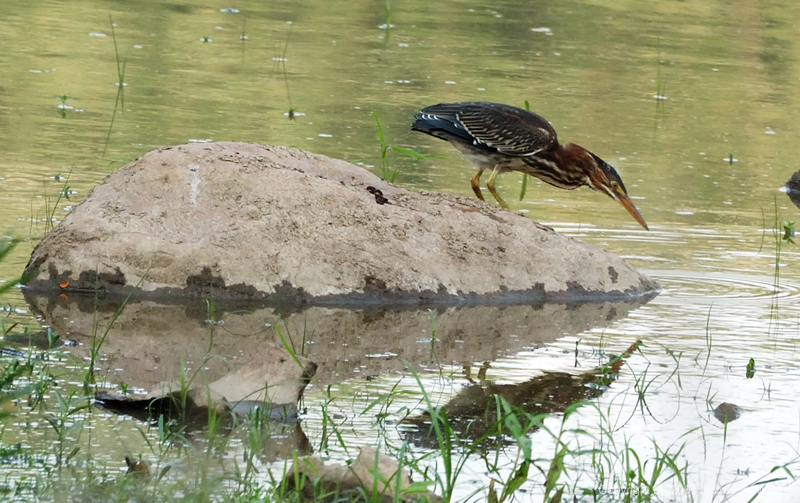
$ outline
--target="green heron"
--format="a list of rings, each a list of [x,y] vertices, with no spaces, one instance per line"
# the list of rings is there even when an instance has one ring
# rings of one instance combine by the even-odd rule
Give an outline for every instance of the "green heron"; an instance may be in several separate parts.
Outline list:
[[[487,182],[487,188],[502,207],[508,208],[495,189],[494,183],[499,172],[518,171],[536,177],[553,186],[570,190],[586,186],[605,194],[617,201],[648,231],[648,226],[633,204],[617,171],[604,161],[581,146],[571,143],[562,146],[557,139],[557,134],[548,121],[538,115],[520,108],[491,102],[462,102],[437,104],[422,109],[420,113],[414,115],[415,121],[411,129],[448,141],[480,170],[471,180],[472,189],[480,200],[484,200],[479,184],[483,171],[488,169],[492,171]]]

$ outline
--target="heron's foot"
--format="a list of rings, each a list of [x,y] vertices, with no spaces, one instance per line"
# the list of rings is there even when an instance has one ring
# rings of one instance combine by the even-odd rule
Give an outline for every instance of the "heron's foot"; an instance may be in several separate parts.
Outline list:
[[[487,187],[490,192],[494,197],[503,209],[508,209],[508,206],[505,202],[499,195],[496,190],[494,184],[496,178],[499,172],[499,167],[495,167],[492,173],[487,181]]]
[[[499,204],[501,208],[506,209],[508,209],[508,205],[505,202],[499,195],[496,191],[493,186],[488,186],[487,184],[487,187]]]
[[[471,185],[473,190],[476,195],[480,200],[485,201],[479,184],[480,180],[483,170],[479,170],[477,174],[471,178]]]

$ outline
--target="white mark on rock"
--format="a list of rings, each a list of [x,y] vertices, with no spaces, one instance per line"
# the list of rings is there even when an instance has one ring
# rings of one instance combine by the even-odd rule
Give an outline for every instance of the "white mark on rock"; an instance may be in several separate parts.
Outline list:
[[[196,200],[199,193],[199,186],[201,181],[200,177],[198,173],[199,165],[195,164],[188,165],[192,178],[190,186],[190,201],[192,205],[196,205]]]

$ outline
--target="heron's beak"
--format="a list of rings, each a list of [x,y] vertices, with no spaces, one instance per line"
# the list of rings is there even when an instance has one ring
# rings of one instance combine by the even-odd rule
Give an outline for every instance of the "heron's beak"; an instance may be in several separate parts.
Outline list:
[[[613,190],[614,199],[618,201],[633,217],[643,228],[649,231],[649,229],[645,221],[636,208],[628,195],[623,193],[621,190]]]

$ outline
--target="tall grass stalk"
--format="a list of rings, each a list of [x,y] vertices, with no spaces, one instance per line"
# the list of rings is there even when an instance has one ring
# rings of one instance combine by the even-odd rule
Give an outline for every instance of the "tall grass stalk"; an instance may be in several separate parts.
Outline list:
[[[68,199],[70,194],[69,180],[73,171],[74,167],[70,167],[69,171],[65,177],[58,175],[55,176],[56,181],[61,181],[63,178],[63,183],[53,203],[47,194],[46,185],[44,187],[45,213],[44,224],[44,232],[45,234],[51,231],[55,226],[55,214],[61,201],[62,197]]]
[[[90,336],[90,345],[89,349],[90,355],[90,359],[89,366],[84,376],[84,383],[88,385],[94,383],[95,377],[95,368],[101,349],[105,342],[112,328],[124,310],[128,302],[141,285],[149,271],[149,269],[142,277],[136,285],[128,294],[120,305],[115,311],[110,320],[104,329],[102,335],[98,336],[100,325],[98,305],[99,305],[99,284],[96,285],[94,296],[94,310],[92,328],[92,332]],[[99,282],[99,273],[96,272],[97,281]]]
[[[372,113],[378,130],[381,150],[381,162],[382,178],[390,183],[394,183],[398,172],[398,168],[392,169],[389,162],[388,156],[389,150],[393,151],[402,156],[413,158],[416,161],[432,157],[432,155],[420,153],[412,149],[390,145],[386,141],[383,128],[376,112],[373,109]]]
[[[20,240],[16,238],[12,238],[8,236],[0,236],[0,263],[12,252],[15,247],[19,244]],[[24,276],[5,281],[7,282],[0,284],[0,295],[12,289],[25,280]]]
[[[118,110],[124,108],[124,88],[126,85],[125,78],[127,62],[127,51],[124,57],[120,57],[115,31],[115,25],[111,16],[109,16],[113,43],[115,52],[115,57],[117,73],[117,81],[116,85],[118,86],[114,106],[110,123],[103,149],[102,155],[105,156],[110,141],[110,137],[112,132]]]
[[[440,490],[443,503],[450,503],[453,499],[459,477],[470,455],[476,452],[478,445],[485,439],[486,435],[466,445],[462,445],[451,425],[445,408],[434,406],[425,390],[420,377],[411,365],[407,364],[407,368],[417,383],[423,395],[423,398],[439,448],[436,454],[440,456],[444,474],[442,476],[437,472],[435,476],[435,482]]]

